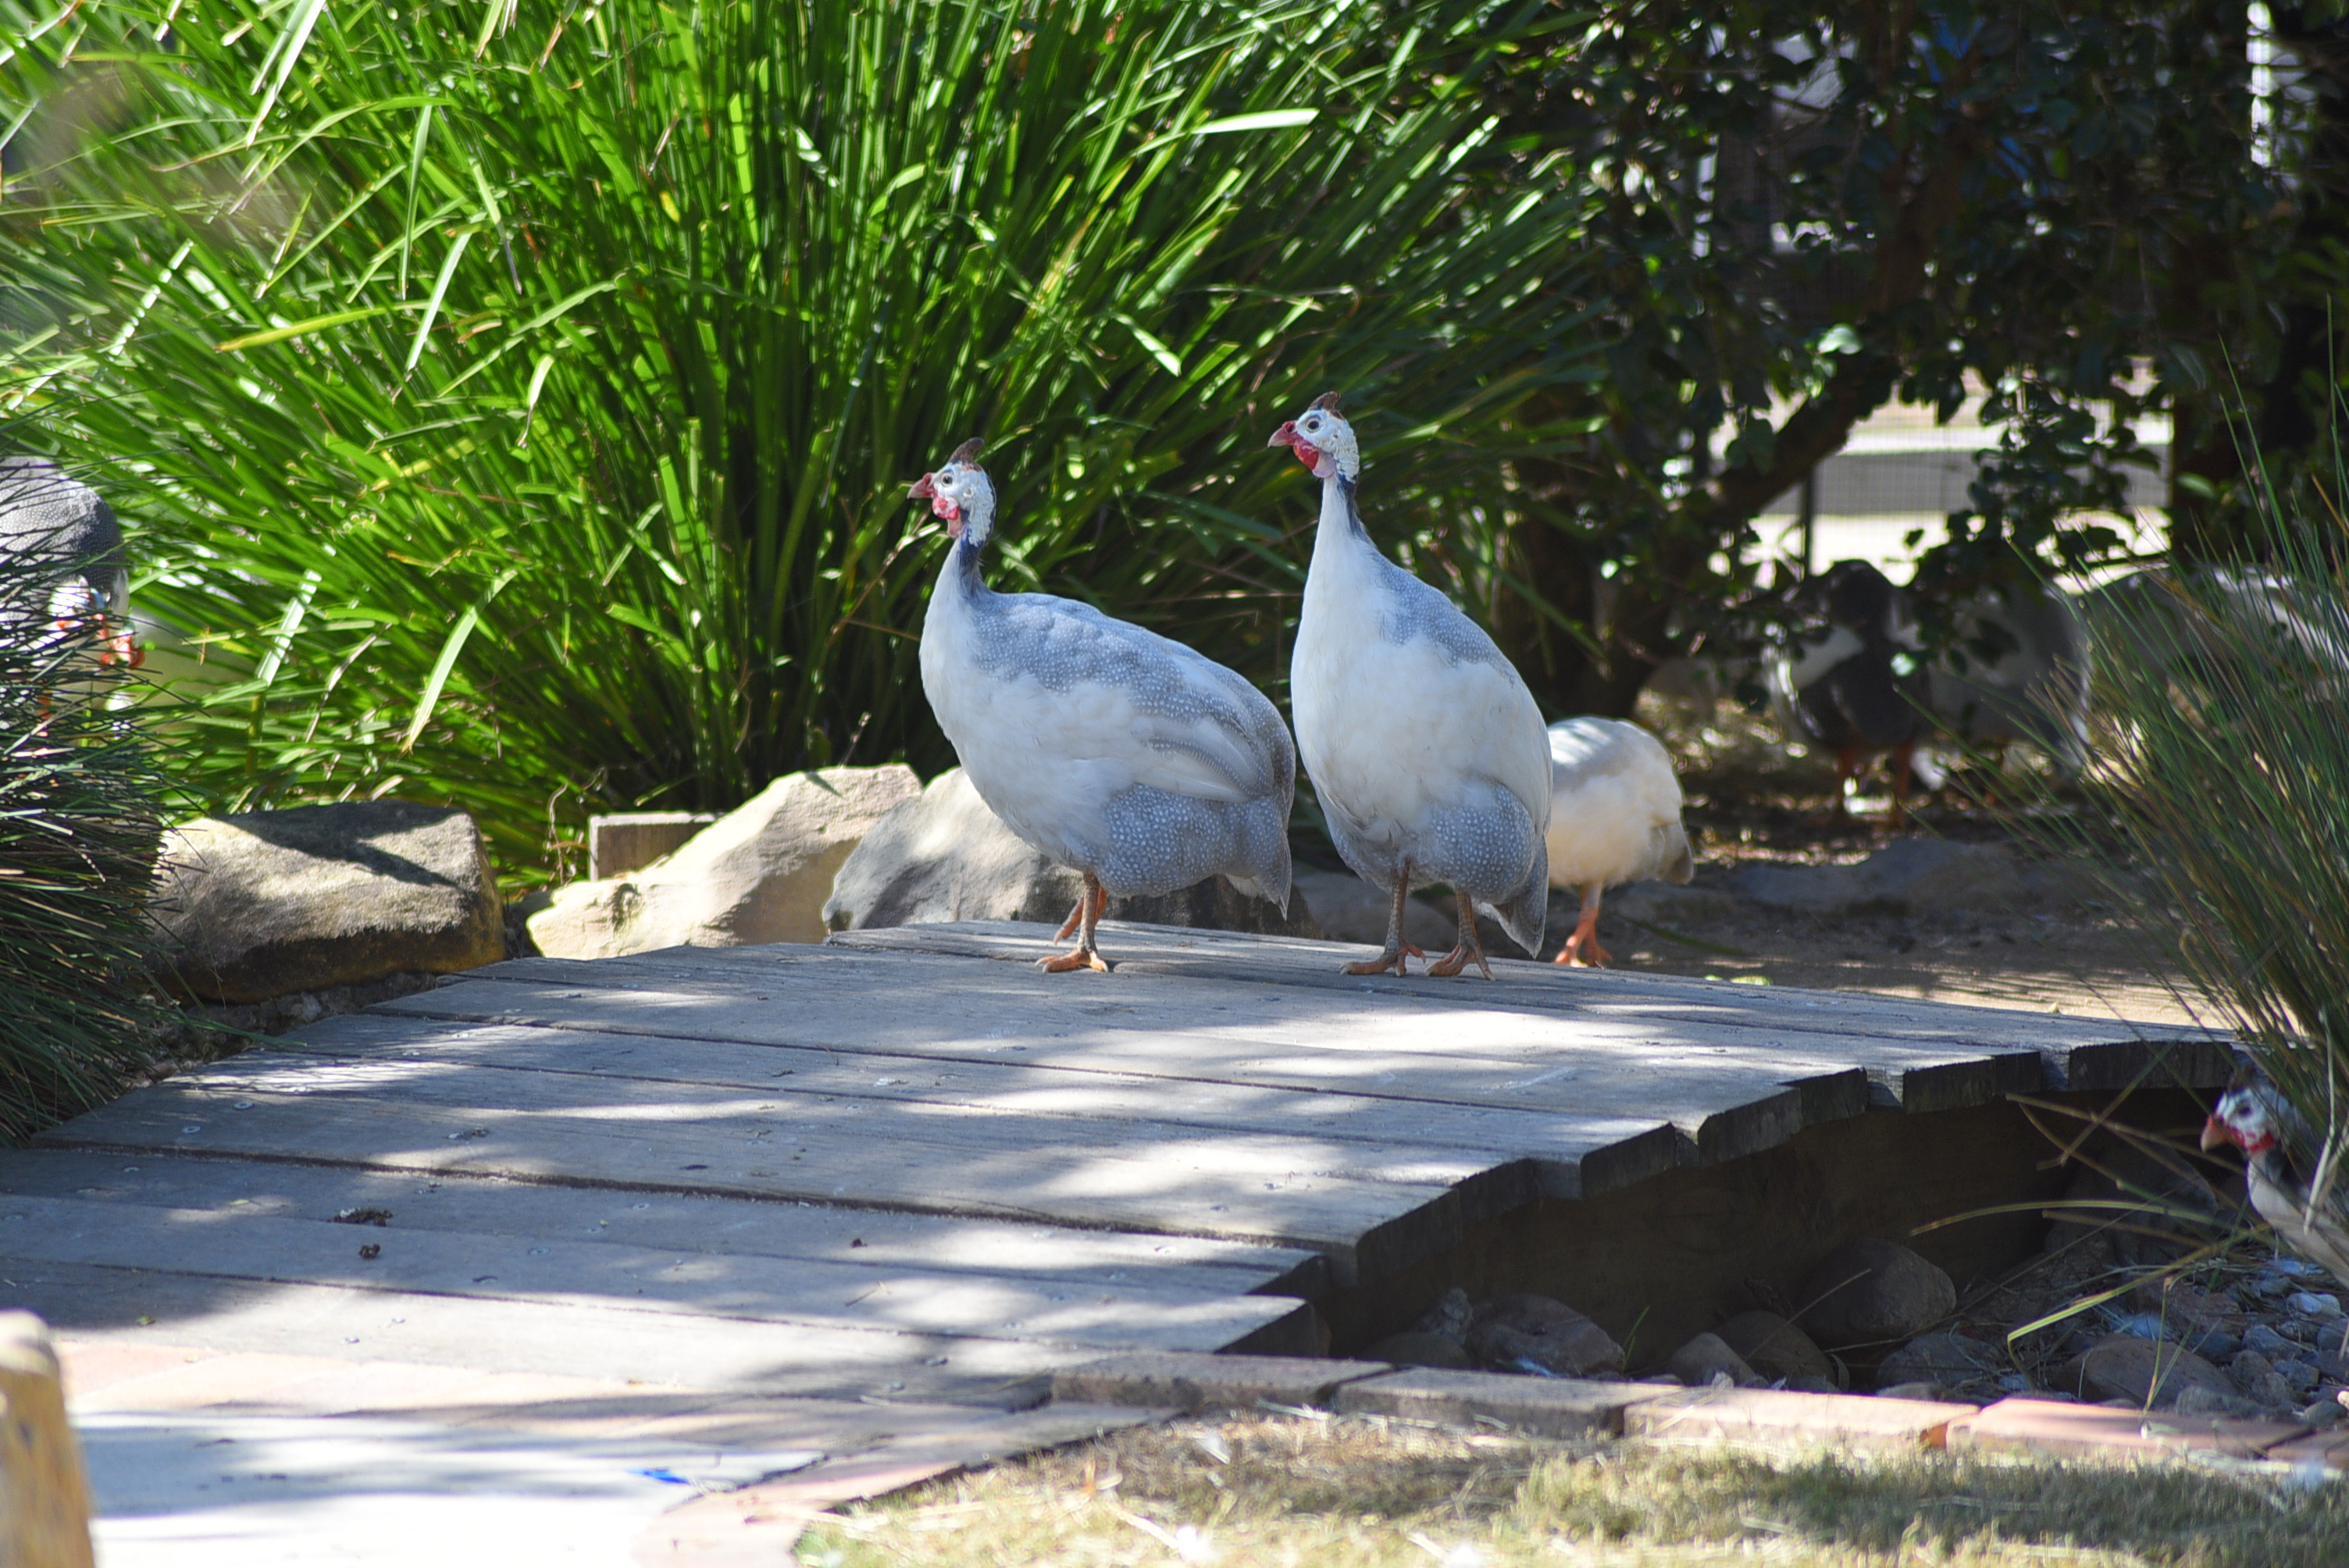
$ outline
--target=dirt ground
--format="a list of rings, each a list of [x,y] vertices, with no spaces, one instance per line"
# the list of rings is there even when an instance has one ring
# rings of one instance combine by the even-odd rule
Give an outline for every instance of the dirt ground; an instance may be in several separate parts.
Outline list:
[[[1739,901],[1733,913],[1676,923],[1670,934],[1601,911],[1600,939],[1619,968],[1977,1005],[2168,1023],[2215,1022],[2183,986],[2176,957],[2106,912],[2071,905],[1966,912],[1951,917],[1807,917]],[[1686,822],[1699,864],[1693,888],[1719,890],[1745,866],[1855,863],[1892,841],[1884,795],[1860,796],[1845,820],[1832,816],[1832,778],[1822,760],[1784,744],[1764,720],[1748,718],[1728,705],[1701,718],[1645,702],[1640,719],[1663,735],[1682,769]],[[2027,857],[2040,854],[2029,820],[1950,787],[1920,800],[1908,830],[1970,842],[2002,843]],[[1550,947],[1572,927],[1575,904],[1561,893],[1552,900]]]
[[[1644,927],[1602,908],[1599,937],[1619,968],[1680,975],[1766,980],[1769,984],[2160,1023],[2207,1022],[2181,985],[2176,962],[2112,915],[2082,909],[1968,912],[1955,917],[1807,916],[1740,901],[1733,913]],[[1895,836],[1877,821],[1831,822],[1825,810],[1727,809],[1692,804],[1684,817],[1698,845],[1697,889],[1722,889],[1744,866],[1856,863]],[[1977,842],[2012,840],[2008,826],[1959,808],[1927,808],[1920,829]],[[1573,922],[1574,908],[1561,897],[1552,907],[1552,931],[1561,936]]]

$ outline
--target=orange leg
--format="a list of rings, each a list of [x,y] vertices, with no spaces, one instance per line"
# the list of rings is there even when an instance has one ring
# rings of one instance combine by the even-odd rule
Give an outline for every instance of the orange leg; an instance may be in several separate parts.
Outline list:
[[[1603,966],[1611,963],[1611,957],[1599,944],[1595,932],[1604,887],[1600,882],[1593,882],[1584,886],[1578,924],[1553,962],[1559,965],[1577,966]]]
[[[1893,778],[1889,825],[1897,831],[1906,825],[1906,799],[1910,788],[1915,741],[1903,741],[1892,753]]]
[[[1071,952],[1039,960],[1038,966],[1046,973],[1060,973],[1085,967],[1107,974],[1111,966],[1096,951],[1096,928],[1106,904],[1106,892],[1093,872],[1086,872],[1077,911],[1071,917],[1071,924],[1081,928],[1078,946]],[[1059,934],[1064,938],[1070,932],[1066,925]]]
[[[1473,962],[1488,981],[1494,977],[1476,937],[1473,900],[1464,892],[1454,889],[1454,896],[1459,914],[1457,944],[1449,954],[1429,965],[1427,972],[1432,976],[1448,977],[1461,974]]]
[[[1080,896],[1068,917],[1055,934],[1055,940],[1066,940],[1077,932],[1089,907],[1090,894],[1089,890],[1081,890]]]
[[[1408,975],[1406,958],[1410,956],[1424,957],[1423,953],[1402,939],[1403,921],[1410,882],[1410,867],[1407,861],[1399,870],[1392,905],[1389,934],[1384,950],[1376,959],[1348,963],[1341,966],[1341,975],[1373,975],[1391,971],[1400,977]]]

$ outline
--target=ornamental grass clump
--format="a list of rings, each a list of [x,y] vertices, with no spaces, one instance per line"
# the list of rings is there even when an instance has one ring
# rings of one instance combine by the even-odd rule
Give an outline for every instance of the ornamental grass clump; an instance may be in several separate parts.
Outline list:
[[[124,679],[120,665],[101,664],[102,632],[59,628],[51,603],[60,575],[57,562],[0,553],[0,1138],[12,1140],[109,1099],[145,1058],[145,1046],[165,1012],[149,995],[141,962],[150,930],[146,911],[160,840],[159,784],[135,708],[116,705]]]
[[[927,774],[951,758],[920,699],[915,653],[939,526],[904,490],[962,439],[984,436],[1002,500],[1004,586],[1053,588],[1181,637],[1278,693],[1312,510],[1303,473],[1264,454],[1263,431],[1309,397],[1336,387],[1370,413],[1366,439],[1410,450],[1381,473],[1382,519],[1445,519],[1434,565],[1473,601],[1490,587],[1490,542],[1510,455],[1579,449],[1580,427],[1516,424],[1536,393],[1599,371],[1570,285],[1588,185],[1557,155],[1498,140],[1481,67],[1589,25],[1539,0],[1389,9],[1230,0],[1074,0],[1039,8],[956,0],[264,3],[88,3],[57,26],[54,5],[0,0],[0,116],[16,126],[0,220],[0,398],[59,452],[106,475],[150,542],[144,604],[190,639],[206,679],[176,718],[189,784],[226,810],[392,793],[471,808],[509,874],[543,876],[591,809],[727,808],[797,768],[904,758]]]
[[[2330,486],[2258,493],[2252,539],[2262,555],[2257,564],[2150,573],[2106,598],[2097,650],[2096,791],[2133,874],[2105,879],[2119,908],[2151,938],[2175,952],[2200,1001],[2227,1025],[2307,1125],[2310,1160],[2349,1136],[2349,527],[2339,510],[2343,474]]]

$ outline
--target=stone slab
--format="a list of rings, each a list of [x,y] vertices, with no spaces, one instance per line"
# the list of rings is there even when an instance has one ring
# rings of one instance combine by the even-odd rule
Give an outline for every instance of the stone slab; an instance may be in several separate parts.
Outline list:
[[[1763,1388],[1695,1388],[1671,1391],[1626,1410],[1625,1435],[1661,1439],[1831,1444],[1886,1448],[1941,1448],[1952,1421],[1975,1414],[1975,1406],[1858,1396],[1816,1394]]]
[[[1305,1357],[1137,1353],[1102,1358],[1057,1371],[1052,1379],[1053,1400],[1195,1410],[1216,1408],[1248,1408],[1266,1401],[1286,1405],[1328,1407],[1332,1391],[1352,1381],[1390,1372],[1386,1363]]]
[[[2053,1455],[2120,1458],[2202,1452],[2241,1458],[2257,1457],[2305,1435],[2309,1429],[2297,1424],[2214,1417],[2199,1417],[2013,1398],[1951,1421],[1946,1445],[1952,1449],[2017,1451]]]
[[[1489,1421],[1541,1436],[1558,1438],[1616,1435],[1625,1430],[1628,1412],[1672,1391],[1654,1385],[1575,1379],[1550,1379],[1503,1374],[1419,1368],[1343,1386],[1336,1390],[1333,1408],[1341,1413],[1390,1416],[1463,1429]]]

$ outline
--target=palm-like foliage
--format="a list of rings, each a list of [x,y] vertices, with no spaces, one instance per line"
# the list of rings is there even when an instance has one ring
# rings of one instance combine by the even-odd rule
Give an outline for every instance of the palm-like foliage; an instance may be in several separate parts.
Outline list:
[[[2262,566],[2180,574],[2112,609],[2098,646],[2100,791],[2144,882],[2115,880],[2116,900],[2147,934],[2175,951],[2198,990],[2222,1015],[2315,1135],[2335,1144],[2349,1139],[2349,527],[2323,490],[2307,485],[2288,495],[2261,489]],[[2330,494],[2338,497],[2349,474],[2336,466]]]
[[[120,671],[98,665],[95,635],[59,632],[48,612],[58,564],[0,554],[0,1138],[15,1139],[48,1121],[103,1102],[139,1060],[138,1037],[159,1025],[164,1010],[148,997],[140,964],[150,931],[145,912],[160,832],[155,803],[159,783],[131,710],[111,706]]]
[[[141,594],[226,674],[185,722],[194,781],[226,805],[397,791],[473,807],[512,869],[540,861],[590,805],[729,806],[777,773],[825,761],[943,758],[913,661],[936,536],[902,487],[969,434],[988,437],[1004,499],[1008,571],[1175,632],[1277,688],[1301,556],[1283,537],[1310,515],[1299,475],[1260,449],[1268,426],[1331,385],[1379,408],[1371,434],[1411,438],[1410,473],[1377,473],[1390,520],[1419,508],[1422,544],[1489,587],[1444,531],[1493,526],[1499,460],[1566,436],[1508,424],[1531,391],[1588,372],[1563,291],[1582,186],[1522,149],[1496,149],[1472,87],[1476,61],[1573,24],[1541,0],[1384,11],[1199,0],[1076,0],[1032,9],[974,0],[437,5],[235,0],[198,9],[96,2],[57,32],[0,0],[22,26],[6,91],[32,118],[0,215],[0,263],[16,281],[3,403],[29,417],[47,446],[105,469],[116,506],[150,531]]]

